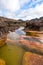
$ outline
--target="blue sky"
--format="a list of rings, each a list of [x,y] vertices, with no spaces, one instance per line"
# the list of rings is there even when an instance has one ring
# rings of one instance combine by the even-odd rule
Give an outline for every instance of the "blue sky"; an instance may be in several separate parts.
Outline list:
[[[43,16],[43,0],[0,0],[0,16],[3,16],[9,18],[18,19],[29,20],[34,18],[38,18]]]

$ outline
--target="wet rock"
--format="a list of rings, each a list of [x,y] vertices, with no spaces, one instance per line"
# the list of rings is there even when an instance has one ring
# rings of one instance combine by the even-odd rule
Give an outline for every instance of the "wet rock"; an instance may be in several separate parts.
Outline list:
[[[0,65],[6,65],[4,60],[2,59],[0,59]]]
[[[5,35],[1,38],[0,39],[0,47],[1,47],[5,44],[7,43],[5,43],[7,39],[7,35]]]
[[[43,65],[43,56],[39,55],[29,52],[25,52],[24,57],[23,55],[23,60],[22,64],[25,65]]]
[[[43,55],[43,42],[40,41],[40,39],[30,36],[24,37],[23,35],[19,41],[23,48],[27,51],[31,51],[31,52]]]

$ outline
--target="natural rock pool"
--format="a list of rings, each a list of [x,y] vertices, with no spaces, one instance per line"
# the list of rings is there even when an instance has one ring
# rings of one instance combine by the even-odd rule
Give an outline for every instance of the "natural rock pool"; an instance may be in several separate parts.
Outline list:
[[[0,48],[0,57],[1,59],[5,60],[6,64],[7,65],[22,65],[22,58],[25,51],[25,50],[18,46],[11,44],[5,44],[4,46]]]
[[[4,45],[5,46],[0,47],[0,59],[1,59],[5,60],[6,64],[7,65],[22,65],[22,62],[23,56],[25,52],[25,51],[21,46],[20,48],[19,43],[20,42],[17,42],[19,38],[20,40],[20,35],[24,34],[25,36],[25,32],[22,31],[23,32],[19,32],[22,30],[19,29],[19,31],[17,29],[15,34],[15,32],[10,32],[7,37],[11,40],[14,40],[15,42],[11,44],[10,42],[9,44],[9,42]]]
[[[6,64],[7,65],[22,65],[22,58],[25,51],[25,50],[20,47],[21,46],[15,45],[17,43],[9,44],[11,43],[6,43],[4,46],[0,47],[0,59],[1,59],[5,60]],[[8,39],[9,38],[15,41],[19,38],[19,35],[14,32],[10,32],[8,35]]]
[[[25,51],[24,49],[17,45],[15,45],[16,43],[11,43],[13,44],[8,43],[7,42],[4,46],[0,47],[0,59],[1,59],[5,60],[6,64],[7,65],[22,65],[22,61],[23,55]],[[8,35],[8,39],[9,37],[10,39],[15,41],[16,42],[16,39],[17,41],[19,39],[19,35],[14,32],[10,32]],[[19,43],[18,42],[18,44],[19,44]]]

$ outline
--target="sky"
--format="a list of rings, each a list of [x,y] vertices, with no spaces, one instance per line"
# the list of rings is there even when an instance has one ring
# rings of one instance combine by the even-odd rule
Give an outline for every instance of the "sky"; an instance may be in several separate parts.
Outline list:
[[[0,16],[7,17],[8,18],[17,19],[28,20],[41,17],[43,16],[43,0],[0,0]]]

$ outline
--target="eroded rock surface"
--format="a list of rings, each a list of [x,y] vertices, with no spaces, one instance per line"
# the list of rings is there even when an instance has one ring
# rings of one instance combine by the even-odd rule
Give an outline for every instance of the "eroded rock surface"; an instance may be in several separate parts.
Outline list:
[[[29,20],[26,22],[25,31],[27,29],[28,30],[32,30],[39,31],[43,31],[43,17],[41,17],[38,19],[39,18]]]
[[[1,21],[0,22],[0,38],[1,38],[6,34],[8,33],[8,27],[5,25],[7,24]]]
[[[23,63],[21,64],[26,65],[43,65],[43,56],[39,55],[29,52],[25,52],[24,56],[23,57]]]
[[[6,65],[5,61],[2,59],[0,59],[0,65]]]
[[[25,50],[33,52],[39,54],[43,54],[43,42],[41,42],[39,38],[34,37],[30,36],[21,36],[21,39],[19,41],[21,45],[22,45]]]
[[[10,31],[14,31],[14,30],[19,28],[20,26],[24,26],[25,28],[25,30],[32,30],[39,31],[43,31],[43,17],[38,18],[40,19],[37,18],[29,20],[24,21],[20,19],[19,20],[11,19],[3,17],[0,17],[0,21],[6,23],[3,25],[7,24],[6,25]],[[2,25],[2,24],[1,23],[1,25]]]

